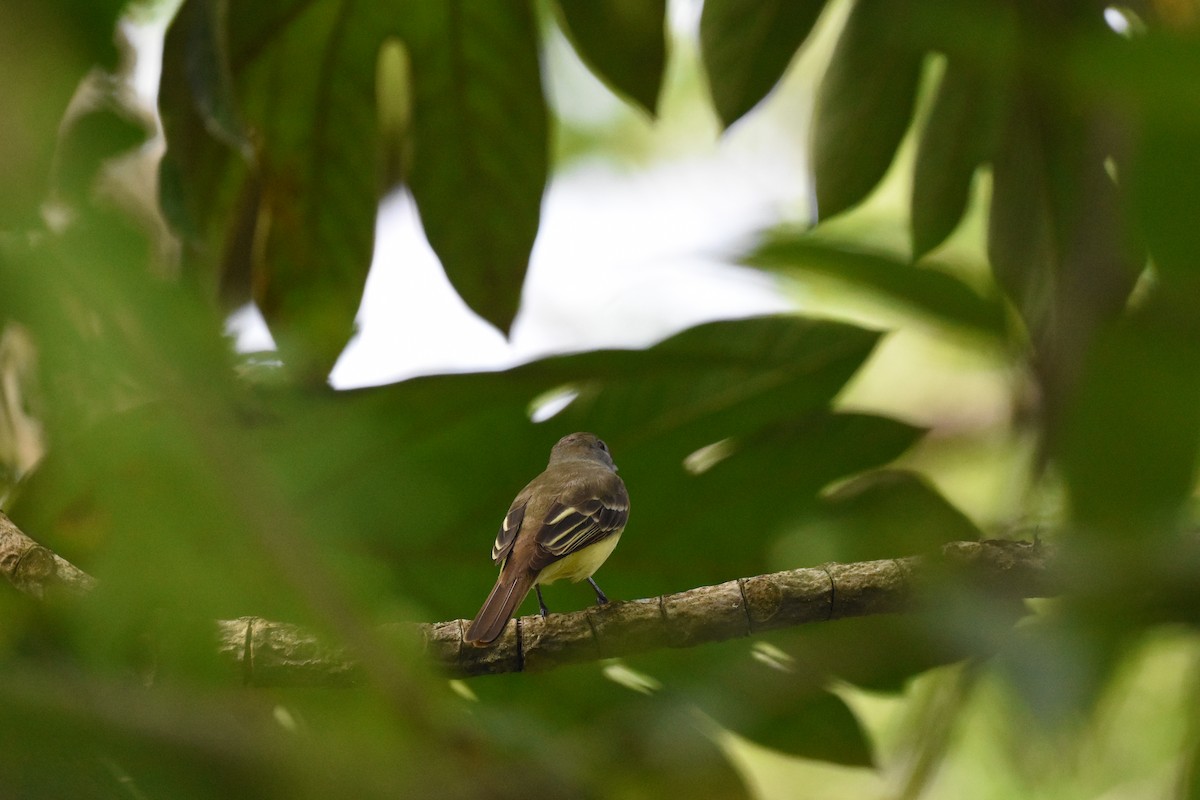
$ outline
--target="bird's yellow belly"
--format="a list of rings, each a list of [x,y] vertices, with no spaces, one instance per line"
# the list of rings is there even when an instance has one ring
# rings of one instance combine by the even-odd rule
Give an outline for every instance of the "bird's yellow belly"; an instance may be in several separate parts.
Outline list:
[[[618,532],[601,541],[569,555],[545,567],[538,575],[536,583],[544,585],[562,579],[568,579],[575,582],[591,577],[607,559],[617,544],[622,532]]]

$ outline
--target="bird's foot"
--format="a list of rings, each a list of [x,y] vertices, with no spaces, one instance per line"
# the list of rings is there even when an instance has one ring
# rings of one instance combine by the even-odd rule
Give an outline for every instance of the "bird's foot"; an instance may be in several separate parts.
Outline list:
[[[603,605],[610,602],[608,598],[592,578],[588,577],[587,580],[594,590],[596,595],[596,599],[597,605]]]

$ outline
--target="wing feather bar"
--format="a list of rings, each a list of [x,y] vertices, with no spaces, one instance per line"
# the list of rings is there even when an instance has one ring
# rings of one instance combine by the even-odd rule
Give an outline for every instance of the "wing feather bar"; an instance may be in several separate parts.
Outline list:
[[[526,507],[526,503],[521,502],[511,507],[502,522],[492,549],[491,557],[494,563],[501,564],[511,551],[515,542],[516,536],[522,525]]]
[[[585,502],[573,505],[556,502],[549,511],[538,536],[540,548],[554,556],[561,557],[593,544],[622,529],[628,517],[628,503],[608,505],[598,498],[590,498]]]

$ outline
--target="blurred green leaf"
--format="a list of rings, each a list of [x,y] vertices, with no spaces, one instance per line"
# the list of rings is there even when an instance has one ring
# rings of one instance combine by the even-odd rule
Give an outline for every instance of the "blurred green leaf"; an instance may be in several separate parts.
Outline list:
[[[104,162],[146,142],[153,133],[153,122],[147,118],[140,118],[119,99],[117,87],[110,85],[109,80],[97,77],[93,83],[92,96],[87,107],[74,114],[64,123],[59,135],[59,143],[54,176],[54,188],[56,199],[76,208],[88,201]]]
[[[812,236],[783,234],[773,236],[742,260],[748,265],[802,278],[809,275],[836,279],[857,292],[883,300],[890,305],[903,307],[932,321],[1000,341],[1005,337],[1007,326],[1005,310],[999,298],[983,296],[957,278],[933,267],[915,267],[906,261],[881,253],[872,253],[824,242]]]
[[[911,204],[911,220],[914,261],[940,245],[957,226],[966,210],[970,187],[976,169],[990,159],[995,143],[998,115],[1003,106],[995,82],[990,82],[970,66],[951,59],[946,65],[933,105],[919,139],[914,171]]]
[[[162,167],[162,201],[177,229],[186,235],[192,269],[213,286],[223,281],[230,296],[240,300],[238,285],[250,285],[288,365],[306,382],[321,382],[351,335],[372,254],[377,201],[394,161],[377,120],[376,81],[380,47],[389,34],[401,37],[411,60],[412,154],[411,186],[429,239],[453,283],[473,310],[506,331],[515,312],[538,220],[547,167],[546,118],[537,59],[538,37],[530,9],[516,4],[395,2],[349,6],[329,1],[266,7],[237,4],[223,16],[204,0],[190,0],[169,31],[160,103],[169,148]]]
[[[569,765],[586,773],[588,784],[598,796],[653,798],[680,791],[696,797],[739,798],[748,796],[747,788],[715,743],[712,728],[690,703],[687,695],[667,687],[638,693],[610,678],[613,669],[625,665],[610,663],[573,666],[535,675],[515,673],[490,676],[469,685],[480,701],[473,716],[495,739],[506,742],[517,752],[529,751],[557,770]]]
[[[77,0],[30,1],[10,0],[0,5],[0,83],[0,108],[5,109],[0,126],[0,174],[4,175],[5,189],[0,195],[0,231],[11,231],[36,226],[40,221],[41,204],[47,199],[59,127],[79,83],[94,66],[111,71],[117,67],[116,24],[124,0],[99,0],[90,3]]]
[[[1129,548],[1172,536],[1175,519],[1195,486],[1200,426],[1200,334],[1190,302],[1181,309],[1173,299],[1158,299],[1097,339],[1085,370],[1083,380],[1066,422],[1067,431],[1061,454],[1075,518],[1094,534],[1115,533],[1130,537]],[[1152,549],[1141,555],[1154,558]]]
[[[857,0],[839,39],[815,100],[812,157],[818,214],[823,221],[861,202],[883,177],[911,121],[923,55],[896,21],[904,19],[911,10],[908,0],[899,3],[882,0]]]
[[[1050,199],[1046,194],[1048,183],[1045,146],[1038,133],[1038,115],[1027,96],[1015,97],[1002,132],[995,158],[988,238],[988,254],[997,282],[1008,294],[1027,322],[1044,320],[1049,312],[1057,244],[1054,233]]]
[[[1129,138],[1112,120],[1115,109],[1058,97],[1033,79],[1019,88],[1011,106],[994,163],[992,207],[988,237],[988,251],[998,283],[1009,295],[1024,321],[1036,356],[1032,361],[1041,391],[1041,424],[1052,445],[1074,396],[1092,340],[1122,314],[1145,261],[1126,213],[1127,202],[1113,175],[1113,165],[1126,162]]]
[[[183,5],[177,13],[171,38],[181,44],[177,51],[164,56],[174,62],[182,60],[182,72],[190,91],[193,110],[200,116],[208,133],[231,149],[247,158],[253,157],[250,135],[241,116],[229,58],[225,18],[226,5],[216,0],[192,0]]]
[[[164,203],[182,232],[192,237],[193,268],[218,275],[247,271],[238,264],[252,263],[255,297],[287,361],[306,380],[322,381],[351,334],[372,254],[376,203],[381,184],[374,93],[377,52],[384,33],[379,18],[367,8],[341,8],[329,1],[281,11],[237,4],[224,15],[206,0],[191,0],[179,13],[168,35],[160,104],[169,148],[163,167]],[[251,154],[245,129],[252,129],[257,150]]]
[[[857,719],[840,697],[811,683],[808,677],[792,674],[791,657],[772,645],[760,642],[748,648],[754,656],[770,652],[781,660],[773,662],[783,666],[767,666],[765,658],[744,658],[730,666],[715,686],[705,686],[711,692],[703,695],[702,707],[723,725],[761,745],[798,757],[851,766],[873,766],[871,747]]]
[[[1128,184],[1139,229],[1161,273],[1166,291],[1181,291],[1183,295],[1175,298],[1177,302],[1196,302],[1200,297],[1197,256],[1200,251],[1200,232],[1192,223],[1200,192],[1195,182],[1200,174],[1200,156],[1195,145],[1200,132],[1200,113],[1193,117],[1153,117],[1141,132],[1135,149],[1125,166],[1129,172]],[[1141,107],[1152,106],[1160,86],[1172,83],[1173,72],[1164,73],[1160,70],[1141,74],[1155,83],[1142,87],[1130,99]],[[1131,59],[1122,59],[1119,63],[1126,64]]]
[[[524,3],[496,3],[489,0],[464,0],[455,3],[421,2],[406,4],[401,34],[409,48],[413,70],[413,167],[410,179],[427,237],[456,289],[473,311],[506,333],[516,312],[529,256],[538,227],[542,193],[547,179],[547,119],[538,61],[539,38],[530,9]]]
[[[776,550],[781,564],[813,564],[816,553],[840,562],[865,561],[933,552],[945,542],[977,540],[983,535],[978,527],[931,486],[922,476],[908,471],[888,469],[870,472],[846,482],[824,496],[808,520],[778,543]]]
[[[616,91],[631,99],[651,115],[655,114],[666,58],[666,0],[557,0],[564,30],[580,56],[598,76]]]
[[[635,510],[620,549],[598,579],[613,598],[641,597],[752,573],[764,567],[764,545],[831,480],[886,463],[908,447],[920,433],[910,426],[873,417],[830,414],[828,404],[871,351],[878,334],[843,325],[782,316],[700,325],[645,351],[606,351],[547,359],[500,373],[422,378],[389,387],[305,400],[297,407],[287,397],[271,414],[279,420],[251,431],[316,529],[358,541],[393,571],[396,590],[420,602],[434,618],[472,615],[495,577],[487,552],[505,509],[522,486],[542,469],[553,441],[573,430],[594,430],[608,441],[632,495]],[[536,427],[529,422],[529,404],[548,390],[572,386],[580,395],[565,411]],[[685,469],[684,460],[699,448],[733,436],[735,453],[698,476]],[[551,609],[577,607],[583,590],[555,585],[546,594]],[[781,502],[762,504],[746,486],[777,489]],[[738,519],[739,546],[729,547],[729,520]]]
[[[797,51],[808,36],[825,4],[824,0],[773,0],[769,3],[750,0],[707,0],[703,6],[700,24],[701,51],[715,108],[725,128],[739,119],[765,97],[778,82]]]

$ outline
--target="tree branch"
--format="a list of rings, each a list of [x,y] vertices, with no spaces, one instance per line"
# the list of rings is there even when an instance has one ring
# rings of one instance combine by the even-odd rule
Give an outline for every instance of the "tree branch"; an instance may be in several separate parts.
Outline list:
[[[450,677],[461,678],[514,671],[539,671],[570,664],[630,655],[664,647],[687,647],[816,622],[911,610],[923,586],[950,572],[1011,597],[1041,597],[1058,593],[1049,565],[1051,551],[1038,544],[1000,540],[944,544],[940,555],[827,565],[749,577],[654,598],[612,603],[572,613],[522,617],[510,622],[500,638],[485,648],[464,643],[466,620],[385,626],[399,638],[420,637],[430,658]],[[217,621],[218,651],[239,672],[247,686],[350,686],[363,682],[361,666],[344,648],[330,646],[300,626],[253,617]],[[0,571],[21,590],[41,598],[51,585],[64,585],[77,595],[92,589],[95,580],[30,539],[0,513]]]
[[[21,531],[4,513],[0,511],[0,571],[19,591],[41,599],[59,589],[76,596],[85,595],[96,586],[95,579],[48,549],[40,545]]]

